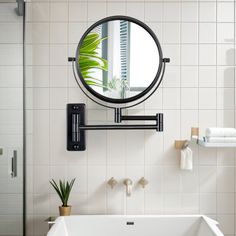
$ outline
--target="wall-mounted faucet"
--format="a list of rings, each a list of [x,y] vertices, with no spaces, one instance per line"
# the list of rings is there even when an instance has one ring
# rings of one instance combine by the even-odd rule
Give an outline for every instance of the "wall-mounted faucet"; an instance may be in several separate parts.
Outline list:
[[[131,179],[128,178],[123,181],[125,182],[123,182],[126,187],[126,194],[127,196],[131,196],[132,185],[133,183]]]
[[[112,190],[115,186],[115,184],[116,186],[118,182],[117,181],[114,177],[113,177],[109,179],[107,183],[111,188]]]
[[[147,180],[143,177],[139,180],[138,184],[141,185],[142,188],[145,188],[148,183],[149,183],[148,180]]]

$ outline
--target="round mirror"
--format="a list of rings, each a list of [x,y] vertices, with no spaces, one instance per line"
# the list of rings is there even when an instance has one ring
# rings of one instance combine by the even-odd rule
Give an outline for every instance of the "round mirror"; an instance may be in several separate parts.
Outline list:
[[[93,95],[103,101],[113,103],[127,103],[139,99],[148,93],[155,85],[159,86],[163,60],[161,47],[157,38],[151,29],[143,23],[135,19],[124,16],[113,16],[98,21],[87,30],[82,37],[79,43],[76,54],[76,69],[83,87]]]

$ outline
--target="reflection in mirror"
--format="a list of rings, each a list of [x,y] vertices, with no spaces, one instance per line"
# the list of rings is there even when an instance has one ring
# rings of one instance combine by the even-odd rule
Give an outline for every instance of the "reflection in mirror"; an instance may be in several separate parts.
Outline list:
[[[159,68],[160,58],[157,45],[153,38],[146,29],[135,23],[125,20],[112,20],[103,23],[94,28],[84,37],[79,49],[79,69],[85,83],[93,90],[105,97],[116,99],[123,99],[133,97],[148,88],[155,78]]]

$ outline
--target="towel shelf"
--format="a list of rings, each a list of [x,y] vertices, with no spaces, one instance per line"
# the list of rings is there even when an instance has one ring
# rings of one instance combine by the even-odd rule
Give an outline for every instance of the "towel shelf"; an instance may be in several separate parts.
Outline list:
[[[204,139],[199,137],[199,128],[197,127],[192,127],[191,130],[191,138],[190,140],[184,139],[186,140],[175,140],[174,146],[176,150],[181,150],[186,143],[194,143],[200,146],[208,148],[236,148],[236,142],[234,143],[218,143],[208,142],[204,141]]]
[[[198,139],[197,142],[197,144],[203,147],[207,147],[218,148],[216,147],[223,148],[236,147],[236,143],[212,143],[206,142],[202,139]]]

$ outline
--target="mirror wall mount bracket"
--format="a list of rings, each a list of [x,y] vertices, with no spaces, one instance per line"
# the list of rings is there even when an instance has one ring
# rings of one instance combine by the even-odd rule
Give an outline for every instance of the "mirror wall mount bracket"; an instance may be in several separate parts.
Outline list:
[[[155,130],[158,132],[163,132],[163,113],[158,113],[154,116],[123,116],[120,108],[115,108],[115,123],[120,123],[123,121],[155,121],[155,124],[130,124],[98,125],[86,125],[85,120],[85,104],[77,103],[79,104],[67,104],[67,151],[83,151],[86,149],[85,132],[87,130]]]

